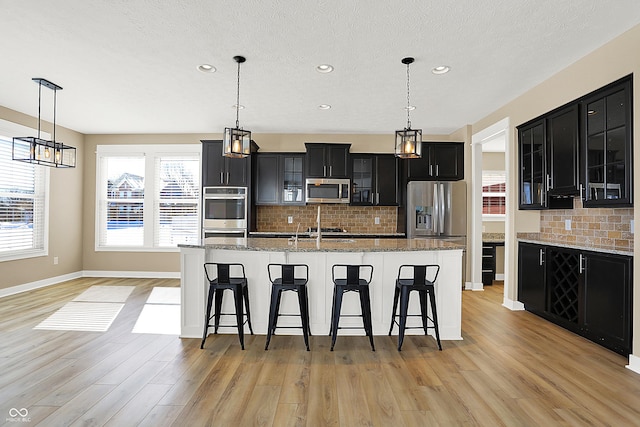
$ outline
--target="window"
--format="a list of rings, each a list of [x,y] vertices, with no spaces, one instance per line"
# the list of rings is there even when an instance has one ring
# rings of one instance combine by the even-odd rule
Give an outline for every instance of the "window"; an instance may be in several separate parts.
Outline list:
[[[49,168],[12,160],[12,137],[6,135],[16,136],[33,134],[34,130],[0,120],[0,261],[41,256],[46,256],[48,252],[47,243],[48,230],[47,203]]]
[[[161,250],[175,247],[179,244],[198,243],[200,235],[200,144],[192,145],[122,145],[98,146],[96,190],[96,250]]]
[[[482,194],[483,208],[482,206],[483,220],[494,218],[498,220],[503,220],[506,213],[506,176],[505,171],[482,171]]]

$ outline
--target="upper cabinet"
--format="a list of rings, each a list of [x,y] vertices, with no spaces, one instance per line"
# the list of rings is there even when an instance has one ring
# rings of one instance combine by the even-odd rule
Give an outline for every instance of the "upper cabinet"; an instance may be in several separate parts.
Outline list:
[[[611,206],[632,206],[632,101],[631,78],[629,77],[618,81],[584,98],[581,103],[582,110],[584,147],[582,157],[582,163],[584,170],[584,207]]]
[[[632,144],[631,75],[517,127],[518,131],[519,165],[519,209],[573,208],[573,196],[581,196],[585,207],[609,206],[613,207],[632,206]]]
[[[349,161],[349,154],[350,144],[305,143],[306,148],[305,167],[307,178],[350,178]]]
[[[460,142],[422,142],[422,157],[418,159],[409,159],[404,161],[405,177],[407,181],[454,181],[464,179],[464,144]]]
[[[243,158],[231,158],[223,156],[223,142],[220,140],[208,141],[202,141],[202,186],[230,186],[249,187],[251,180],[251,156]],[[251,147],[253,152],[257,151],[258,147],[252,140]]]
[[[393,154],[351,154],[352,172],[352,180],[351,205],[358,205],[397,206],[399,201],[399,193],[398,189],[399,183],[398,159]]]
[[[305,155],[302,153],[260,153],[255,156],[255,181],[254,188],[256,205],[305,205],[304,188],[304,173],[303,166]]]

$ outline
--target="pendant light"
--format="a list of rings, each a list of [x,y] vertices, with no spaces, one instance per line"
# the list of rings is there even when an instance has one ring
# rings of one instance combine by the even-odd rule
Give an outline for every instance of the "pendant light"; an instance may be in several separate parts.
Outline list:
[[[75,148],[56,141],[56,93],[63,88],[43,78],[33,78],[31,79],[39,84],[38,101],[38,132],[37,137],[14,137],[12,145],[12,159],[20,161],[53,167],[68,168],[75,168],[76,164],[76,150]],[[41,139],[41,97],[42,85],[54,91],[53,118],[53,136],[52,140]]]
[[[401,62],[407,66],[407,104],[406,108],[407,114],[407,127],[402,130],[396,131],[395,152],[396,157],[408,159],[421,157],[422,131],[421,129],[411,129],[410,111],[415,108],[410,105],[410,89],[409,68],[410,64],[414,62],[414,58],[410,57],[404,57]]]
[[[244,130],[239,126],[239,113],[240,105],[239,101],[240,79],[240,64],[245,62],[246,58],[242,56],[234,56],[233,59],[238,63],[237,72],[237,98],[235,108],[236,106],[236,121],[235,128],[225,128],[223,144],[223,155],[227,157],[237,158],[246,157],[250,154],[251,132],[252,131]]]

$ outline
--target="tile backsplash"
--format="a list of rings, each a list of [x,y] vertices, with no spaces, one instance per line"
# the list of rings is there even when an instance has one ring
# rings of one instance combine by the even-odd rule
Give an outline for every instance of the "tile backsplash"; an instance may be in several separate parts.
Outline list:
[[[377,206],[354,206],[335,204],[322,204],[321,209],[321,227],[341,228],[351,233],[395,233],[397,228],[397,207]],[[300,230],[305,231],[310,227],[316,227],[318,205],[307,205],[305,206],[257,206],[257,231],[268,232],[290,232],[295,233],[298,224],[300,224]],[[293,217],[293,222],[289,225],[288,220],[289,216]],[[376,217],[379,218],[379,224],[375,224]]]
[[[583,208],[581,199],[574,198],[574,209],[545,210],[541,211],[540,224],[540,238],[546,240],[551,240],[587,246],[603,246],[623,250],[633,250],[634,240],[634,234],[631,233],[630,222],[634,217],[634,208]],[[569,220],[571,230],[565,230],[567,220]]]

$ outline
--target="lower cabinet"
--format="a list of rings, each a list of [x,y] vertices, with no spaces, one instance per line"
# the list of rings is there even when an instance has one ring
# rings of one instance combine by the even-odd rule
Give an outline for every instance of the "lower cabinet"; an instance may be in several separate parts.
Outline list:
[[[518,300],[524,304],[526,309],[616,352],[626,356],[631,352],[632,298],[632,257],[614,254],[592,252],[560,247],[520,242],[519,247]]]

